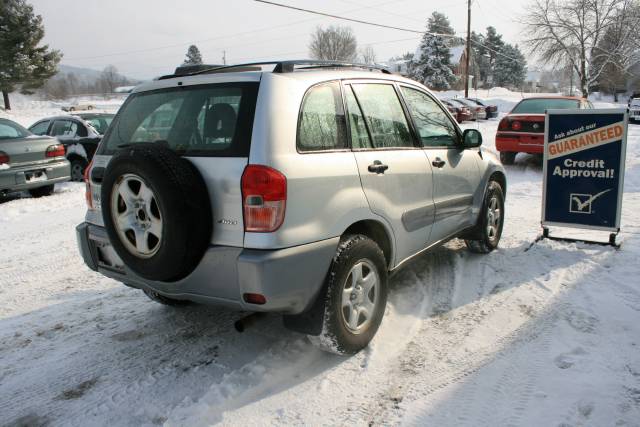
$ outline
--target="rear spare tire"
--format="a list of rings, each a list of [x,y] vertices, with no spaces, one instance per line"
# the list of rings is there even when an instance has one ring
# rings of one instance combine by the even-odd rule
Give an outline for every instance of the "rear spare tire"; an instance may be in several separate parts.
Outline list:
[[[105,173],[101,189],[102,211],[105,227],[112,245],[124,263],[134,272],[145,279],[160,281],[175,281],[183,278],[193,271],[201,259],[209,243],[212,231],[212,214],[207,188],[199,172],[192,163],[176,154],[167,147],[157,144],[140,143],[120,150],[111,159]]]

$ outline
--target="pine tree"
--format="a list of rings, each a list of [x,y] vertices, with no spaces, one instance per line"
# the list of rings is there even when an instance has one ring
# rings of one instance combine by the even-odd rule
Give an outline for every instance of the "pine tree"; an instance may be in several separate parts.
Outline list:
[[[428,19],[427,26],[429,32],[440,34],[447,34],[454,35],[455,33],[446,15],[443,14],[436,11],[435,10]]]
[[[513,46],[508,44],[504,44],[496,55],[496,60],[494,70],[494,83],[498,86],[505,87],[520,88],[525,81],[527,70],[526,61],[524,56],[519,49],[517,45]]]
[[[200,52],[196,45],[190,45],[187,52],[185,58],[183,65],[198,65],[203,63],[202,57]]]
[[[34,15],[33,7],[24,0],[0,0],[0,89],[3,94],[5,109],[10,110],[9,93],[19,87],[22,93],[29,94],[35,89],[42,87],[46,81],[56,73],[58,64],[62,56],[59,51],[49,49],[48,45],[38,46],[44,35],[44,29],[41,16]]]
[[[415,80],[419,81],[428,87],[437,90],[448,90],[455,81],[455,77],[452,71],[450,60],[450,51],[443,37],[431,35],[430,33],[426,33],[421,42],[418,53],[410,65],[409,76]]]

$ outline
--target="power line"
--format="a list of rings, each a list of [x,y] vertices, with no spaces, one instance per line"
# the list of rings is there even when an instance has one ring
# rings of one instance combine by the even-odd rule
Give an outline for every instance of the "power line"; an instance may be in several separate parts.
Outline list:
[[[148,52],[166,49],[174,47],[183,47],[198,43],[203,43],[222,39],[236,37],[281,28],[287,27],[316,20],[317,18],[312,19],[308,19],[291,22],[284,24],[266,27],[233,34],[219,36],[187,42],[167,45],[135,50],[119,52],[86,57],[69,58],[65,58],[66,61],[77,61],[91,59],[97,59],[109,57],[126,55],[138,53]],[[372,6],[362,7],[346,11],[343,13],[349,13],[358,11],[372,7],[382,6],[392,3],[397,3],[397,1],[386,1]]]
[[[420,34],[427,34],[431,35],[459,39],[463,38],[466,36],[430,32],[404,28],[381,24],[363,20],[345,17],[318,11],[311,10],[265,0],[254,0],[254,1],[275,6],[323,16],[373,26]],[[493,52],[497,55],[502,56],[516,62],[519,62],[519,60],[497,51],[477,41],[471,40],[471,43],[481,46]]]

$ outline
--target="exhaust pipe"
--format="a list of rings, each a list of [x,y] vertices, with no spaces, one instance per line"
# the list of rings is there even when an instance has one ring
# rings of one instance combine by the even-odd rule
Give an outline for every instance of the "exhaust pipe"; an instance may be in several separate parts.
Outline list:
[[[266,316],[266,313],[262,312],[254,312],[236,321],[234,324],[236,331],[242,333],[248,328],[257,323],[257,321]]]

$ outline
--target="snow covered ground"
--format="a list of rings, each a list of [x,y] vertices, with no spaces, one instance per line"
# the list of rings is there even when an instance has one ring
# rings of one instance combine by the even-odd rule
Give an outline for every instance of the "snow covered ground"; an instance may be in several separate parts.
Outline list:
[[[538,425],[640,425],[640,217],[640,126],[630,125],[621,250],[586,244],[543,241],[532,245],[540,230],[541,165],[534,157],[522,156],[509,168],[505,229],[499,250],[485,256],[470,254],[458,240],[418,259],[391,279],[390,303],[382,327],[369,348],[350,359],[322,353],[311,346],[303,336],[284,330],[278,316],[269,316],[241,335],[232,328],[240,314],[213,307],[168,308],[149,301],[143,294],[90,271],[77,254],[74,229],[84,216],[84,186],[72,183],[59,186],[53,196],[41,199],[16,198],[0,201],[0,425],[213,425],[449,425],[453,426]],[[464,125],[482,130],[486,150],[492,151],[498,120]],[[24,125],[49,113],[35,106],[11,114]],[[521,94],[496,94],[504,112]]]

